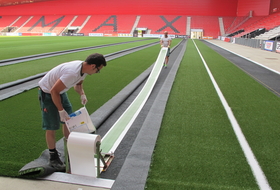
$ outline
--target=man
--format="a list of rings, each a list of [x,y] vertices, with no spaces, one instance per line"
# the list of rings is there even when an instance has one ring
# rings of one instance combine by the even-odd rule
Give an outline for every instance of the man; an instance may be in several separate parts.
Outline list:
[[[49,164],[58,171],[65,171],[65,164],[60,161],[59,155],[56,149],[55,131],[60,128],[60,122],[63,126],[63,133],[66,139],[68,138],[69,132],[65,123],[64,122],[70,118],[69,115],[72,111],[72,106],[67,96],[67,91],[72,87],[74,87],[75,91],[79,94],[81,99],[81,103],[84,105],[88,102],[82,85],[83,81],[87,75],[91,75],[99,72],[106,64],[106,60],[102,54],[95,53],[88,56],[85,61],[73,61],[64,63],[57,66],[50,70],[39,82],[39,96],[40,104],[42,112],[43,124],[43,129],[46,130],[46,140],[50,155]]]
[[[160,40],[160,43],[161,47],[168,47],[168,51],[166,55],[165,63],[164,64],[164,68],[167,68],[167,65],[169,60],[170,52],[170,48],[172,40],[171,39],[168,35],[168,32],[166,31],[165,30],[164,35]]]

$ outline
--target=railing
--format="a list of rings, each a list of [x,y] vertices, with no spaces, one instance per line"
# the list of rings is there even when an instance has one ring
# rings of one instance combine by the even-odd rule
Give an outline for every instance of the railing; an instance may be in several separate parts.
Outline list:
[[[232,24],[229,28],[225,30],[225,33],[228,34],[235,32],[236,29],[244,23],[250,18],[252,17],[252,11],[250,11],[246,16],[238,18],[237,16],[236,18]]]

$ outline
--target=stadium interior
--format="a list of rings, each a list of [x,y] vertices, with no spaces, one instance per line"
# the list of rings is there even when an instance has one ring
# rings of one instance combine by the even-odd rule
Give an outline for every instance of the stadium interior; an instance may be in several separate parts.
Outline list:
[[[2,157],[0,161],[0,189],[36,189],[40,190],[55,189],[83,190],[130,189],[279,189],[279,144],[280,66],[280,0],[144,0],[140,1],[120,0],[0,0],[0,43],[2,74],[1,95],[5,96],[1,101],[1,115],[5,115],[0,122],[3,127],[1,139]],[[80,59],[94,51],[104,54],[109,66],[83,83],[90,101],[87,105],[88,112],[102,140],[94,145],[98,150],[91,160],[97,160],[96,169],[97,177],[74,173],[68,169],[64,172],[56,172],[47,162],[49,158],[45,143],[45,131],[36,129],[41,125],[37,96],[38,79],[44,76],[54,65]],[[141,107],[136,110],[137,115],[126,124],[118,122],[124,113],[133,105],[134,101],[150,81],[156,82]],[[166,30],[172,39],[171,52],[168,66],[164,65],[168,48],[161,46],[160,39]],[[60,139],[57,143],[61,158],[67,160],[68,153],[66,140]],[[68,93],[74,108],[80,107],[80,99],[72,88]],[[117,137],[116,132],[122,131],[111,126],[128,126],[132,128],[122,128],[124,132]],[[106,139],[114,147],[103,152]],[[149,77],[157,74],[156,79],[149,81]],[[63,136],[61,129],[57,137]],[[85,165],[82,172],[89,166]]]
[[[211,0],[210,5],[208,0],[197,1],[192,0],[187,2],[178,0],[170,5],[167,0],[159,1],[151,1],[131,2],[127,0],[123,1],[97,1],[86,0],[78,1],[72,0],[68,1],[64,0],[34,0],[30,1],[22,0],[5,0],[0,2],[0,31],[1,35],[24,36],[34,36],[49,35],[56,36],[69,35],[92,36],[125,36],[142,37],[145,35],[157,35],[167,31],[172,35],[182,35],[197,39],[202,38],[217,38],[218,36],[233,37],[258,38],[258,36],[274,29],[279,33],[280,17],[280,3],[276,0],[261,0],[257,1],[247,0],[238,0],[225,2],[220,0]],[[263,39],[268,40],[266,35]]]

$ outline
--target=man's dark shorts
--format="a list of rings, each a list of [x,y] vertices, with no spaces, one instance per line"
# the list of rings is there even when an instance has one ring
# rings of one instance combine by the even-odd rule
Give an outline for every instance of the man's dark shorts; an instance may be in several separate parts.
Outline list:
[[[170,50],[170,49],[169,47],[166,55],[168,57],[169,57],[171,53]]]
[[[57,130],[60,128],[60,124],[64,122],[62,122],[60,121],[60,117],[57,109],[51,98],[51,94],[43,92],[40,88],[38,91],[38,94],[40,103],[43,123],[42,128],[45,130]],[[72,106],[68,98],[68,97],[67,93],[64,93],[60,95],[62,104],[67,113],[70,114],[72,113]]]

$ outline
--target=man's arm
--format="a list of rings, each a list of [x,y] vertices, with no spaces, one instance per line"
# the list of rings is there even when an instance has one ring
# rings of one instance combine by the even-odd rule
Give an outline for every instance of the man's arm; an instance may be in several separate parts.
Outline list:
[[[172,40],[170,39],[168,42],[168,47],[172,46],[171,45]]]
[[[59,78],[51,89],[50,91],[52,98],[53,102],[57,108],[59,112],[60,111],[64,109],[63,108],[61,101],[60,92],[64,90],[66,87],[63,82],[62,82]]]
[[[75,91],[79,94],[81,95],[86,94],[84,92],[82,82],[83,84],[83,80],[81,81],[74,86]]]
[[[81,81],[75,85],[74,88],[77,93],[80,94],[81,98],[81,102],[84,106],[87,102],[88,101],[83,89],[83,84],[82,86],[83,81]]]
[[[160,43],[161,47],[163,47],[163,40],[161,38]]]

